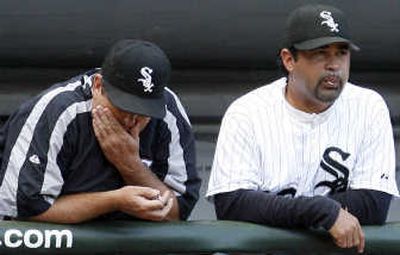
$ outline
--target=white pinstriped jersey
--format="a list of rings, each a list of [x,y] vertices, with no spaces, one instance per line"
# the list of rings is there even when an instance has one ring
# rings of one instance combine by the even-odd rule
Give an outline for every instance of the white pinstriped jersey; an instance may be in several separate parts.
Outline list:
[[[287,102],[284,96],[286,78],[282,78],[270,84],[257,89],[239,98],[228,108],[221,125],[208,188],[207,196],[242,189],[260,190],[295,196],[306,196],[323,195],[348,189],[369,189],[382,191],[398,196],[398,192],[395,176],[395,155],[392,129],[389,112],[383,98],[376,92],[347,83],[339,97],[331,107],[319,114],[309,114],[296,109]]]

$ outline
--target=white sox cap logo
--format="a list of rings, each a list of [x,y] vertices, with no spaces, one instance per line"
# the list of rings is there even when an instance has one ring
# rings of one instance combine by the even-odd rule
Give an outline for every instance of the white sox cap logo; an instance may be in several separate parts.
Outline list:
[[[323,11],[321,12],[320,13],[320,17],[324,19],[325,20],[321,22],[321,25],[325,25],[329,27],[331,32],[339,32],[338,25],[339,24],[335,22],[332,16],[332,13],[328,11]]]
[[[152,76],[150,75],[153,71],[151,68],[147,67],[142,67],[140,71],[140,72],[144,79],[139,79],[136,81],[142,82],[142,86],[144,87],[144,92],[150,92],[150,93],[154,90],[151,88],[155,85],[152,82]]]

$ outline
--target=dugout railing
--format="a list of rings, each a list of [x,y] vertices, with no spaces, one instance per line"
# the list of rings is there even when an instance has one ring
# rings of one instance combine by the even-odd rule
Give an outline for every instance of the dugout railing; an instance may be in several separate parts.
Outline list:
[[[185,254],[213,254],[217,252],[232,254],[252,253],[265,254],[356,254],[356,249],[341,249],[335,246],[329,235],[325,231],[313,230],[302,230],[273,228],[249,223],[226,221],[196,221],[161,223],[134,221],[93,222],[74,225],[67,225],[14,221],[0,221],[0,254],[91,254]],[[400,223],[392,222],[382,226],[364,226],[366,241],[365,254],[400,254]]]

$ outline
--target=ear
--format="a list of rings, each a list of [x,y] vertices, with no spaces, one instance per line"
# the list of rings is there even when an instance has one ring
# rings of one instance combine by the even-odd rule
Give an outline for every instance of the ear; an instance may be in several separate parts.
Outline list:
[[[288,72],[289,73],[291,73],[292,72],[294,67],[295,59],[291,52],[286,48],[285,48],[280,51],[280,56],[282,63]]]
[[[93,95],[102,95],[104,92],[103,87],[102,78],[101,74],[95,74],[93,79],[92,90]]]

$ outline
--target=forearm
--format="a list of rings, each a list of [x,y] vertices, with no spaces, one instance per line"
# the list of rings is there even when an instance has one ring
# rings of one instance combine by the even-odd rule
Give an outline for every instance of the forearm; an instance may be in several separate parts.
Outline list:
[[[215,206],[218,219],[229,220],[235,220],[246,221],[273,226],[286,227],[323,227],[328,230],[334,223],[340,210],[340,205],[333,200],[322,196],[312,197],[306,197],[290,198],[260,191],[246,190],[238,190],[236,191],[215,195]]]
[[[140,144],[139,139],[139,135],[143,129],[147,124],[148,119],[140,118],[135,117],[135,122],[128,132],[120,124],[114,117],[108,108],[104,108],[99,104],[93,111],[93,123],[94,131],[105,156],[118,170],[127,185],[143,186],[159,190],[163,195],[166,191],[170,191],[172,202],[172,208],[165,219],[170,220],[179,219],[179,209],[177,200],[174,193],[161,181],[142,163],[139,153],[139,148]]]
[[[329,197],[337,201],[353,215],[359,220],[361,224],[369,225],[370,224],[385,224],[386,219],[392,196],[384,192],[373,190],[361,189],[359,190],[349,190],[331,195]]]
[[[126,185],[131,185],[151,187],[160,190],[162,193],[170,189],[143,163],[139,158],[131,161],[132,163],[128,165],[120,165],[116,166],[124,180]]]
[[[65,195],[58,198],[48,210],[39,215],[27,218],[28,220],[45,222],[62,223],[78,223],[96,218],[102,215],[116,210],[116,191],[110,191],[106,192],[85,193],[69,195]]]

